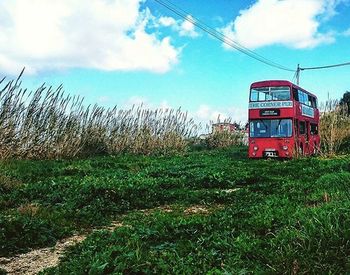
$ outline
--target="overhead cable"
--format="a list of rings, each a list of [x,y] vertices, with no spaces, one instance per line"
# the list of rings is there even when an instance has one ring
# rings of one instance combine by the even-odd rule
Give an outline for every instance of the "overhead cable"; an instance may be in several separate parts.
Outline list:
[[[297,70],[289,68],[266,58],[247,48],[242,45],[236,41],[224,34],[209,26],[192,15],[171,2],[167,0],[154,0],[159,4],[171,11],[183,19],[189,22],[200,29],[229,46],[237,50],[258,61],[270,66],[283,70],[291,72],[295,72],[293,79],[297,79],[298,84],[299,83],[300,71],[307,70],[312,70],[325,69],[344,66],[350,65],[350,62],[343,63],[323,66],[311,67],[302,67],[298,66]]]
[[[300,67],[300,70],[311,70],[324,69],[338,67],[350,65],[350,62],[348,62],[344,63],[331,65],[322,66],[314,67]]]
[[[245,47],[222,33],[211,27],[202,22],[187,12],[178,7],[174,4],[169,1],[165,0],[154,0],[161,5],[195,26],[227,45],[245,54],[252,58],[265,64],[279,69],[291,72],[295,72],[295,69],[291,69],[273,61],[266,58]]]

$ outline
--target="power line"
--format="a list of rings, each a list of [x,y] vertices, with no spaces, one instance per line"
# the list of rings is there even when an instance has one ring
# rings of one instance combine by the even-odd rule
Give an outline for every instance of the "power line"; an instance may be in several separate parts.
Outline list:
[[[245,47],[222,33],[219,32],[215,29],[209,26],[197,18],[195,18],[187,12],[182,9],[178,6],[166,0],[162,0],[164,1],[157,1],[157,2],[163,5],[166,3],[172,7],[166,7],[168,8],[175,13],[187,21],[197,26],[203,30],[204,27],[206,29],[203,31],[209,31],[215,33],[215,35],[218,35],[228,41],[229,41],[242,50],[250,53],[268,61],[269,61],[269,60],[258,54]],[[181,10],[181,14],[177,13]],[[177,8],[177,11],[172,10]],[[273,64],[274,62],[271,61]]]
[[[258,61],[270,66],[283,70],[295,73],[292,82],[297,81],[297,84],[299,84],[300,76],[301,71],[308,70],[312,70],[325,69],[337,67],[350,65],[350,62],[343,63],[323,66],[311,67],[300,67],[298,63],[297,70],[291,69],[273,61],[268,59],[245,47],[224,34],[209,26],[200,20],[171,2],[167,0],[154,0],[161,5],[174,13],[185,20],[227,45]]]
[[[348,62],[344,63],[331,65],[322,66],[314,67],[310,67],[300,68],[300,70],[311,70],[324,69],[338,67],[350,65],[350,62]]]
[[[295,70],[291,69],[273,61],[266,58],[252,51],[220,32],[207,25],[187,12],[170,2],[166,0],[154,0],[158,3],[174,13],[180,17],[194,25],[215,38],[219,40],[225,44],[245,54],[252,58],[265,64],[279,69],[291,72],[295,72]]]
[[[344,63],[336,64],[323,66],[311,67],[300,67],[298,63],[298,65],[297,70],[295,76],[297,83],[299,86],[300,79],[300,75],[301,71],[308,70],[314,70],[325,69],[338,67],[350,65],[350,62],[348,62]]]

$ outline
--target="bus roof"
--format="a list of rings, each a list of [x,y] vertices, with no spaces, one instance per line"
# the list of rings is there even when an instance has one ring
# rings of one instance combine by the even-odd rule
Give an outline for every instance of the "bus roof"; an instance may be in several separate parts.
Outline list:
[[[266,81],[261,81],[252,83],[251,85],[251,89],[254,88],[259,88],[273,86],[292,86],[295,88],[299,89],[308,94],[317,98],[317,96],[310,92],[298,86],[287,80],[264,80]]]

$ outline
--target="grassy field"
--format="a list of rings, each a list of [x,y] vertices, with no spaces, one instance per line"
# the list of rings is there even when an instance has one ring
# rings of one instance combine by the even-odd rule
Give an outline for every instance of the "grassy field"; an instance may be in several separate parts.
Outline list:
[[[245,147],[219,150],[188,152],[184,155],[171,157],[141,156],[96,157],[82,160],[58,161],[4,161],[0,163],[0,256],[9,256],[36,248],[54,245],[56,241],[78,232],[86,232],[92,228],[109,224],[114,220],[123,224],[112,232],[105,230],[92,233],[85,241],[67,251],[59,266],[43,271],[50,274],[162,273],[196,274],[201,273],[217,274],[226,273],[241,274],[252,273],[344,273],[350,270],[350,156],[328,159],[310,158],[287,161],[265,160],[247,160]]]

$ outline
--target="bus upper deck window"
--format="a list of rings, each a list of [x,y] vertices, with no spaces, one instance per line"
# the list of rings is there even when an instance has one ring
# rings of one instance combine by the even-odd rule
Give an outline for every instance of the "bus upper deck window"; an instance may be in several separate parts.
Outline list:
[[[311,105],[313,108],[317,108],[317,102],[315,97],[311,96]]]
[[[293,96],[294,100],[299,101],[298,92],[299,91],[295,88],[293,88]]]
[[[250,100],[253,101],[258,101],[258,91],[254,90],[253,91],[252,89],[251,94]]]
[[[270,93],[273,101],[274,100],[290,100],[291,95],[290,94],[290,88],[288,87],[272,87],[270,89]]]
[[[270,101],[291,100],[290,87],[287,86],[284,86],[280,87],[269,87],[255,88],[251,89],[250,96],[250,101]]]
[[[262,101],[271,100],[271,98],[269,94],[269,91],[264,89],[265,90],[260,90],[259,93],[259,101]]]

